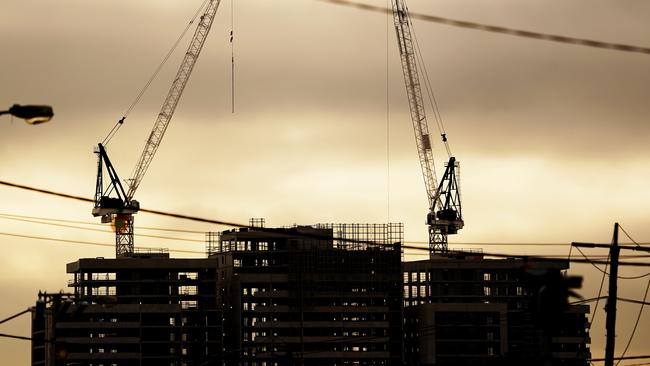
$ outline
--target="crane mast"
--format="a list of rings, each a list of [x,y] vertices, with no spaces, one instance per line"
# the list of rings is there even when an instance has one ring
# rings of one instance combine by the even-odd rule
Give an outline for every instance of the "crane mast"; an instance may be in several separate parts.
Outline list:
[[[174,113],[210,30],[221,0],[210,0],[202,16],[201,16],[194,34],[158,116],[133,173],[132,177],[128,182],[128,190],[125,192],[102,144],[98,144],[98,169],[94,208],[92,212],[94,216],[102,216],[102,222],[113,222],[116,234],[116,256],[127,255],[134,252],[133,224],[133,215],[139,211],[139,203],[133,199],[134,195],[151,163]],[[104,164],[112,181],[105,189],[102,181]],[[116,193],[118,198],[110,197],[110,193]]]
[[[454,157],[450,157],[440,183],[437,179],[425,107],[417,64],[417,56],[407,8],[403,0],[392,0],[392,14],[397,37],[401,63],[410,110],[411,119],[415,135],[416,145],[429,205],[429,211],[427,215],[427,224],[429,228],[429,248],[431,254],[448,252],[448,234],[455,234],[463,227],[464,223],[462,219],[460,195],[457,172],[459,166]],[[442,137],[445,142],[447,138],[443,133]]]

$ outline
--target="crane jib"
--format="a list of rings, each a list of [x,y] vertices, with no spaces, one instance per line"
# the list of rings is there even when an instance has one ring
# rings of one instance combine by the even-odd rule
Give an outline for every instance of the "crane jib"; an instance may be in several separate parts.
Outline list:
[[[408,9],[402,0],[392,0],[393,17],[400,54],[401,62],[417,149],[429,204],[429,212],[427,216],[427,223],[429,227],[429,245],[431,254],[448,251],[447,235],[454,234],[463,227],[464,223],[462,219],[460,193],[457,175],[458,164],[454,157],[450,157],[442,179],[438,182],[436,175],[431,143],[418,70],[416,50],[417,45],[411,30]],[[441,135],[447,151],[451,155],[446,139],[446,135],[441,130]]]
[[[128,255],[134,253],[133,232],[133,214],[139,210],[139,203],[132,199],[155,155],[174,113],[213,23],[220,0],[210,0],[203,13],[176,75],[159,113],[129,182],[128,190],[126,194],[101,144],[99,145],[100,155],[96,188],[95,208],[93,210],[93,215],[102,217],[102,222],[112,222],[116,232],[116,256]],[[111,179],[111,185],[108,192],[104,190],[102,178],[102,168],[105,163]],[[118,191],[118,198],[108,197],[114,191]]]

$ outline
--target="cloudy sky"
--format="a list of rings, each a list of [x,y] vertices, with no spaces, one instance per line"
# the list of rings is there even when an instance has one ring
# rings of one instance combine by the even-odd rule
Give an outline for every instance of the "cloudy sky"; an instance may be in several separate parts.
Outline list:
[[[426,198],[415,149],[394,32],[388,16],[309,0],[236,0],[234,10],[236,81],[236,113],[230,113],[230,0],[224,0],[207,43],[164,140],[136,196],[143,207],[246,223],[250,217],[265,217],[269,226],[326,222],[404,222],[406,242],[425,242]],[[650,200],[650,123],[650,60],[648,56],[531,40],[413,21],[454,153],[461,163],[465,229],[451,240],[452,247],[467,248],[470,243],[568,243],[572,241],[609,242],[614,221],[618,221],[637,241],[650,242],[647,217]],[[202,1],[198,0],[96,0],[4,0],[0,9],[0,108],[16,103],[52,104],[56,115],[51,123],[35,127],[0,116],[0,179],[88,197],[94,193],[96,162],[93,147],[122,115]],[[94,222],[87,204],[0,187],[0,263],[1,319],[34,304],[38,290],[57,291],[66,287],[65,264],[81,257],[113,256],[113,248],[11,237],[6,233],[111,244],[112,234],[8,220],[6,214]],[[413,12],[583,38],[650,46],[650,3],[640,0],[619,1],[409,0]],[[187,44],[187,37],[109,145],[109,154],[122,178],[127,178],[137,160]],[[139,214],[135,225],[210,231],[223,228]],[[0,339],[0,355],[12,365],[29,362],[29,342]],[[567,255],[569,247],[485,246],[490,252]],[[621,304],[618,337],[619,351],[626,344],[639,306]],[[138,237],[135,245],[203,250],[201,242],[160,240]],[[587,276],[583,296],[596,297],[600,273],[588,266],[575,266],[571,271]],[[600,308],[592,329],[593,356],[602,356],[604,313]],[[628,354],[644,353],[642,339],[650,337],[650,317],[646,313]],[[646,281],[621,281],[621,297],[642,298]],[[29,317],[1,325],[0,333],[29,335]],[[622,268],[623,275],[644,274],[643,269]],[[440,166],[444,158],[444,149],[434,150]],[[203,240],[202,234],[185,234],[184,239]],[[365,0],[367,4],[386,5],[386,0]]]

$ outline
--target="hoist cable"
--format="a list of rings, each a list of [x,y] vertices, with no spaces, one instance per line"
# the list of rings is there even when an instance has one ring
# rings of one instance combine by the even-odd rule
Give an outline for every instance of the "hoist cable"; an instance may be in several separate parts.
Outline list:
[[[108,144],[114,135],[115,135],[122,125],[124,121],[139,102],[152,83],[158,75],[184,37],[187,32],[195,21],[197,17],[201,14],[204,7],[205,7],[209,0],[204,0],[180,35],[174,43],[171,48],[157,67],[153,73],[137,95],[136,97],[127,109],[120,120],[115,125],[111,130],[103,141],[103,145]]]
[[[419,43],[412,20],[409,15],[408,20],[411,30],[415,47],[415,53],[418,58],[418,66],[420,69],[424,80],[425,89],[439,133],[449,158],[452,156],[449,144],[448,144],[446,131],[444,125],[439,109],[435,94],[431,85],[429,74],[424,61]],[[405,8],[408,14],[409,13],[408,6],[404,0]]]

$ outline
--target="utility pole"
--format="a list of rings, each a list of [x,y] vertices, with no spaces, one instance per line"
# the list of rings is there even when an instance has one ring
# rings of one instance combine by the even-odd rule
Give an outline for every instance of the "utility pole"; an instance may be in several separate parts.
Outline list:
[[[618,238],[619,228],[619,224],[615,223],[612,243],[610,245],[602,244],[577,242],[573,242],[572,246],[576,247],[593,248],[608,248],[610,251],[609,265],[610,263],[609,282],[609,293],[607,299],[607,303],[605,307],[606,315],[606,333],[605,366],[613,366],[614,362],[616,322],[617,286],[619,259],[620,250],[629,250],[646,252],[650,253],[650,247],[638,245],[634,246],[624,245],[619,245]]]
[[[606,313],[606,338],[605,361],[605,366],[613,366],[614,362],[616,323],[617,284],[619,260],[620,249],[618,245],[618,238],[619,224],[615,222],[614,229],[613,240],[610,249],[610,263],[609,286],[609,292],[605,309]]]

